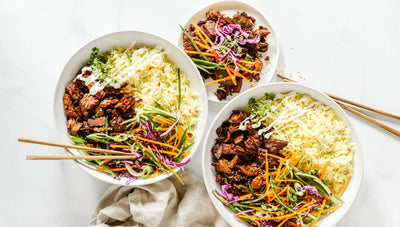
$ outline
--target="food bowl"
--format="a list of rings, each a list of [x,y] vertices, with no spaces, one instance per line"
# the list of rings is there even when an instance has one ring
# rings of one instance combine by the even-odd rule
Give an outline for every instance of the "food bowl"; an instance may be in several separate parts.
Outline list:
[[[189,25],[205,19],[205,14],[208,10],[212,9],[220,11],[228,16],[233,16],[238,11],[243,11],[256,19],[254,27],[263,26],[267,28],[270,32],[266,39],[268,44],[269,42],[268,51],[263,53],[260,59],[263,61],[264,65],[261,72],[260,80],[256,82],[253,80],[254,86],[257,86],[269,83],[272,79],[278,63],[279,53],[279,44],[276,30],[274,28],[268,19],[264,15],[266,14],[257,10],[257,9],[246,3],[238,1],[221,1],[207,6],[193,14],[184,26],[185,30],[189,28]],[[206,86],[207,94],[209,100],[216,102],[226,103],[241,93],[251,88],[250,84],[244,81],[240,93],[235,93],[231,95],[227,96],[227,98],[223,100],[218,100],[217,96],[214,94],[218,88],[218,84],[214,83]],[[182,38],[183,33],[180,33],[178,44],[183,50]],[[269,59],[267,62],[264,58],[269,55]]]
[[[90,42],[78,50],[70,59],[65,66],[59,78],[55,93],[54,102],[54,111],[57,134],[61,143],[66,144],[74,144],[69,138],[69,134],[67,130],[67,121],[63,103],[63,96],[66,87],[77,74],[77,73],[88,61],[91,55],[92,48],[96,47],[103,51],[111,50],[117,47],[129,48],[135,41],[135,47],[148,47],[150,48],[161,47],[163,51],[171,62],[175,63],[180,70],[186,74],[189,85],[197,95],[198,107],[199,111],[197,117],[198,122],[194,130],[194,144],[191,149],[191,153],[186,156],[181,162],[185,162],[193,156],[198,147],[205,129],[208,107],[208,103],[205,89],[198,71],[192,62],[183,51],[171,43],[160,37],[148,33],[137,31],[123,31],[121,32],[111,33],[98,38]],[[116,179],[115,177],[97,171],[89,165],[84,162],[78,162],[79,166],[91,175],[103,181],[114,184],[135,186],[136,185],[144,185],[156,182],[171,176],[173,173],[164,173],[155,177],[146,179],[138,179],[132,182],[129,181],[125,178]],[[72,149],[66,149],[73,155],[77,155],[81,154],[78,150]],[[179,168],[174,168],[174,172],[179,171]]]
[[[233,215],[229,209],[221,203],[211,191],[216,190],[221,191],[221,187],[216,181],[216,169],[211,164],[215,162],[211,151],[217,139],[216,130],[224,122],[228,120],[233,110],[243,109],[247,105],[250,98],[258,98],[264,96],[265,93],[285,93],[293,91],[300,94],[306,94],[333,110],[337,117],[344,122],[345,126],[349,129],[351,136],[351,140],[354,146],[352,164],[353,173],[349,184],[341,197],[344,203],[339,209],[318,221],[318,226],[333,226],[342,218],[349,209],[356,197],[359,190],[362,178],[363,166],[363,157],[360,144],[353,127],[347,115],[333,100],[323,93],[310,87],[304,85],[293,83],[270,83],[272,84],[263,85],[249,90],[236,97],[227,104],[224,107],[217,115],[211,125],[207,133],[204,144],[202,156],[202,160],[203,176],[208,193],[214,205],[224,219],[233,226],[248,226],[248,224]]]

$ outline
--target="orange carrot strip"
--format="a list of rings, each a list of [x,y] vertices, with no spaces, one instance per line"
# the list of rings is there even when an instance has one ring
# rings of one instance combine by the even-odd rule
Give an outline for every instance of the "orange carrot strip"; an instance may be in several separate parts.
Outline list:
[[[188,152],[183,153],[183,157],[185,157],[192,152],[190,151],[186,151]]]
[[[252,72],[248,69],[242,65],[238,63],[236,63],[241,69],[248,72],[252,73],[254,72]]]
[[[240,62],[247,64],[255,64],[255,62],[252,62],[244,60],[240,60]]]
[[[291,218],[287,218],[281,222],[277,227],[280,227],[284,224],[286,224],[284,223],[290,219]]]
[[[200,26],[199,28],[197,24],[194,24],[195,29],[197,26],[199,30],[206,39],[211,45],[215,45],[214,42],[211,41],[211,40],[203,30],[202,28],[201,30]]]
[[[184,182],[182,180],[177,174],[174,170],[165,163],[158,158],[159,157],[153,156],[155,159],[163,165],[175,175],[181,183],[183,186],[184,184]],[[143,146],[147,153],[148,152],[151,156],[153,153],[150,147],[148,147],[148,150]]]
[[[200,31],[202,29],[200,28],[195,24],[193,24],[197,34],[203,42],[205,46],[206,45],[209,49],[210,47],[208,44],[205,40],[203,36]]]
[[[175,147],[171,145],[156,141],[140,137],[136,136],[133,136],[134,138],[144,141],[160,145],[171,148],[175,150],[179,153],[181,151]]]
[[[244,76],[240,73],[238,72],[235,74],[238,75],[240,77],[241,77],[252,86],[253,86],[255,85]],[[229,69],[233,71],[231,72],[234,73],[234,69],[232,68]]]
[[[192,54],[200,54],[200,52],[196,51],[184,50],[185,53]],[[216,57],[215,54],[210,53],[206,52],[203,52],[201,53],[207,56],[209,56]]]
[[[278,193],[276,194],[279,195],[280,195],[284,193],[289,187],[289,185],[288,185]]]
[[[160,162],[169,170],[176,176],[181,183],[183,186],[184,184],[184,183],[177,173],[170,167],[160,160],[157,160]]]
[[[285,223],[287,224],[294,227],[301,227],[303,226],[299,225],[289,222]]]
[[[126,170],[126,167],[121,167],[123,168],[110,168],[111,171],[116,171],[116,172],[124,170]],[[101,168],[97,168],[96,171],[105,171],[105,168],[99,167]]]
[[[330,162],[330,160],[328,160],[324,166],[321,172],[319,179],[322,179],[328,166]]]
[[[268,155],[268,151],[269,150],[265,149],[266,154],[265,155],[265,160],[266,158],[265,163],[266,163],[265,166],[266,169],[265,170],[266,185],[267,187],[265,188],[268,188],[269,180],[269,164],[267,156]],[[267,194],[267,190],[266,189],[265,195]],[[274,190],[273,188],[272,190]]]
[[[327,199],[325,198],[323,201],[323,202],[319,211],[316,218],[315,219],[311,227],[314,227],[320,217],[325,205]]]
[[[252,195],[253,194],[249,193],[244,195],[240,197],[239,198],[239,199],[243,199],[248,197]]]
[[[197,41],[194,42],[198,45],[198,46],[208,50],[211,48]]]
[[[229,65],[228,67],[225,63],[224,66],[226,70],[227,71],[230,78],[235,86],[237,85],[236,81],[234,77],[234,75],[232,75],[229,69]]]
[[[169,151],[161,150],[157,150],[161,153],[162,153],[170,155],[178,155],[176,154],[178,153]]]
[[[350,177],[343,188],[341,190],[338,194],[340,196],[342,196],[344,192],[348,186],[350,182],[351,179],[351,175]]]
[[[106,159],[102,161],[98,164],[100,165],[103,165],[107,163],[113,159]]]
[[[228,79],[231,79],[231,76],[229,76],[219,79],[215,80],[205,83],[205,85],[208,85],[220,82],[220,81],[224,81]]]
[[[109,135],[117,135],[122,133],[116,132],[112,133],[109,133]]]
[[[136,122],[133,124],[132,125],[129,130],[129,131],[133,131],[134,127],[135,125],[136,127]]]
[[[267,155],[271,157],[277,158],[278,159],[282,159],[280,160],[284,159],[285,159],[285,158],[275,155],[268,153]]]
[[[168,144],[170,144],[171,141],[176,138],[176,134],[174,134],[165,142]]]
[[[132,146],[124,145],[114,144],[110,146],[113,148],[126,148],[130,149],[131,147]]]

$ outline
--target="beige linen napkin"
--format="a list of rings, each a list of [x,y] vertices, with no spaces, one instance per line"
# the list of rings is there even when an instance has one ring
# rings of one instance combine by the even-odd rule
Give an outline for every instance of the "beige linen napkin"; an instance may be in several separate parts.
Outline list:
[[[90,220],[90,226],[96,227],[115,226],[148,226],[152,227],[161,226],[165,227],[172,226],[229,226],[217,212],[207,194],[204,184],[193,176],[186,172],[178,173],[186,185],[182,185],[174,175],[162,181],[149,185],[135,187],[125,186],[111,186],[105,193],[98,204]]]

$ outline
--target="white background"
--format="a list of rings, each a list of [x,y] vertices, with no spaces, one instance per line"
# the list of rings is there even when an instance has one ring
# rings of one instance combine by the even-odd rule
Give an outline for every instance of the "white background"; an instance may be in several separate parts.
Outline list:
[[[18,143],[16,138],[21,137],[57,142],[53,117],[53,96],[58,77],[68,59],[82,46],[93,39],[110,32],[124,30],[139,30],[157,34],[176,44],[178,37],[180,24],[184,24],[191,14],[214,1],[168,1],[164,0],[126,1],[87,0],[62,1],[46,0],[24,1],[0,0],[0,129],[1,172],[0,191],[0,226],[86,226],[98,200],[109,185],[91,177],[77,166],[73,161],[26,161],[25,156],[29,154],[58,155],[65,154],[63,149]],[[249,2],[265,15],[275,27],[281,43],[281,56],[278,72],[324,91],[400,115],[400,0],[371,1],[355,0],[351,1],[341,0],[332,1],[260,0]],[[359,194],[352,207],[337,226],[400,226],[400,172],[398,167],[400,158],[400,138],[393,135],[349,113],[361,142],[364,156],[364,178]],[[201,178],[199,150],[186,170]],[[396,129],[400,130],[400,121],[373,115]],[[222,106],[210,103],[209,122]]]

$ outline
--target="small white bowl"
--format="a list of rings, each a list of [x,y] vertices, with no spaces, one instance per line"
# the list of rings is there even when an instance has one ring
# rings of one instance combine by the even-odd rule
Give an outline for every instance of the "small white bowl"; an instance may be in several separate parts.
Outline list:
[[[136,31],[123,31],[105,35],[90,42],[77,51],[69,60],[63,70],[59,78],[55,93],[54,104],[54,111],[57,134],[61,142],[65,144],[72,144],[72,142],[68,137],[67,126],[67,122],[63,105],[63,95],[66,87],[76,75],[79,69],[83,67],[89,59],[93,47],[97,47],[102,51],[113,50],[116,46],[129,47],[134,40],[139,48],[143,46],[150,47],[161,46],[171,61],[175,63],[188,78],[191,87],[198,95],[199,108],[198,123],[195,132],[196,137],[192,151],[183,161],[193,156],[199,145],[205,129],[205,125],[208,111],[208,103],[205,88],[201,76],[196,67],[185,53],[180,49],[171,43],[160,37],[148,33]],[[97,171],[79,162],[79,166],[93,176],[103,181],[114,184],[125,185],[128,179],[124,178],[118,180],[109,175]],[[131,186],[144,185],[154,183],[164,179],[172,175],[172,173],[168,174],[163,174],[156,177],[143,180],[138,179],[128,184]],[[79,151],[72,149],[68,149],[73,155],[79,155]],[[175,168],[174,171],[179,171],[179,168]]]
[[[184,26],[185,29],[188,29],[190,24],[195,23],[206,18],[205,15],[210,9],[219,10],[220,12],[229,16],[233,16],[237,11],[243,11],[256,19],[254,28],[258,28],[258,26],[263,26],[267,28],[270,32],[266,39],[269,44],[268,51],[262,54],[260,59],[262,60],[264,64],[261,73],[260,80],[257,82],[253,81],[254,85],[256,86],[269,83],[272,79],[277,67],[279,56],[279,44],[277,35],[276,31],[270,22],[264,17],[264,13],[259,12],[258,10],[251,6],[245,3],[238,1],[222,1],[220,2],[214,3],[196,12],[187,22]],[[206,87],[208,99],[212,101],[226,103],[243,92],[251,88],[250,84],[244,81],[240,92],[229,96],[224,100],[219,101],[215,94],[218,87],[218,83],[207,85]],[[178,46],[183,49],[182,38],[183,33],[181,31],[178,42]],[[264,60],[265,56],[269,56],[269,61]]]
[[[216,181],[216,174],[214,166],[212,166],[213,160],[211,151],[216,139],[216,129],[225,121],[229,118],[233,110],[242,109],[247,105],[249,99],[253,97],[262,97],[266,92],[271,93],[284,93],[292,91],[303,94],[307,94],[329,107],[335,112],[339,119],[343,120],[350,131],[355,148],[353,159],[353,172],[351,180],[341,199],[345,202],[341,208],[318,222],[318,226],[334,226],[345,214],[349,209],[356,197],[361,184],[363,169],[363,157],[359,141],[347,115],[332,99],[323,93],[310,87],[304,85],[293,83],[285,83],[273,83],[253,88],[241,94],[228,103],[217,115],[207,133],[203,147],[202,160],[203,176],[208,194],[217,210],[225,220],[233,226],[249,226],[242,222],[237,218],[212,194],[212,190],[216,189],[220,190],[220,186]]]

